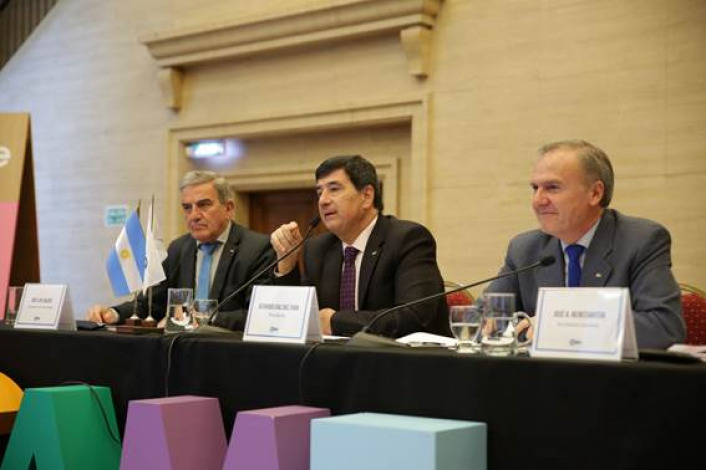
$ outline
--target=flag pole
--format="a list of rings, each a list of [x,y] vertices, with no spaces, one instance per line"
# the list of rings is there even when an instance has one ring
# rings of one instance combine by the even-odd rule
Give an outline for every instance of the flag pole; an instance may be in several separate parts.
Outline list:
[[[156,321],[152,315],[153,295],[152,290],[152,286],[150,286],[147,291],[148,299],[148,314],[146,318],[142,320],[142,325],[148,327],[152,327],[156,326]]]
[[[142,324],[147,327],[155,327],[157,323],[152,315],[153,307],[153,291],[152,286],[149,286],[147,290],[148,302],[148,314],[146,318],[142,321]],[[151,203],[149,214],[150,214],[149,227],[153,227],[154,221],[154,194],[152,194],[152,198]]]
[[[125,324],[133,326],[139,326],[142,321],[137,312],[138,298],[139,291],[135,291],[133,294],[133,311],[132,316],[125,320]],[[139,220],[140,215],[141,201],[142,200],[138,199],[136,210],[137,215]]]

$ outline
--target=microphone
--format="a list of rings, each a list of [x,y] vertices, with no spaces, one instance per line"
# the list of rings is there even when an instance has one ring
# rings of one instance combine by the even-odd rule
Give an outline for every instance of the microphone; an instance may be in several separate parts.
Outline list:
[[[268,272],[281,261],[287,258],[300,248],[310,236],[314,228],[319,224],[321,220],[319,215],[315,215],[309,223],[308,228],[302,240],[283,255],[279,257],[249,279],[221,301],[216,306],[206,322],[206,326],[209,326],[208,330],[212,332],[211,328],[220,329],[230,332],[232,331],[217,327],[211,327],[212,321],[213,319],[219,311],[220,307],[252,284],[264,274]]]
[[[550,266],[556,262],[556,258],[552,255],[548,255],[531,264],[515,270],[510,271],[479,281],[469,284],[463,285],[448,291],[444,291],[408,302],[383,310],[376,315],[357,333],[348,341],[347,345],[358,346],[402,346],[402,344],[391,339],[368,333],[369,329],[381,319],[390,314],[405,308],[410,307],[454,293],[507,277],[517,275],[537,268],[543,266]]]

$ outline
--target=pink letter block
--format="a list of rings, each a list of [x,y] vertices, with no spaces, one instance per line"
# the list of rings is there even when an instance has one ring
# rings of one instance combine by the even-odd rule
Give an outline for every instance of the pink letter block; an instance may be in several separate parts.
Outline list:
[[[176,397],[130,401],[120,468],[124,470],[137,469],[148,469],[221,470],[227,446],[220,405],[217,398],[191,396],[178,396]]]
[[[223,470],[309,470],[310,454],[310,432],[312,419],[330,416],[330,411],[326,409],[301,406],[284,406],[272,408],[239,412],[236,418]]]

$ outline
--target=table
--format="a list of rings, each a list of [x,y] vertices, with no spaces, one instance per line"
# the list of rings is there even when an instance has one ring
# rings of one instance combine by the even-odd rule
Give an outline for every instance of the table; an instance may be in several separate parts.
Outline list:
[[[0,329],[0,369],[24,388],[57,385],[65,381],[80,381],[111,388],[122,433],[129,400],[181,394],[194,394],[219,397],[228,435],[238,410],[297,404],[330,408],[334,414],[368,411],[479,421],[488,423],[489,468],[495,470],[526,468],[589,469],[674,468],[688,464],[693,468],[706,468],[706,453],[701,451],[704,433],[699,426],[706,421],[706,365],[652,362],[608,363],[559,360],[467,356],[444,350],[410,349],[366,349],[347,347],[339,344],[301,345],[246,343],[230,336],[181,335],[176,337],[118,335],[106,332],[43,332]]]

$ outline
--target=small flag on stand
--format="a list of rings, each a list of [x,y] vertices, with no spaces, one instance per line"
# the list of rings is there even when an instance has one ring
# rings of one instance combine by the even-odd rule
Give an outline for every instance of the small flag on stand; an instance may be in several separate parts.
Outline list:
[[[154,198],[149,209],[147,222],[146,239],[146,267],[144,274],[142,288],[144,295],[148,288],[158,284],[165,280],[166,276],[163,268],[162,263],[167,257],[167,253],[162,240],[159,235],[158,225],[153,213],[154,207]]]
[[[146,241],[139,218],[138,212],[134,211],[127,220],[108,258],[106,267],[113,291],[116,296],[123,296],[142,289],[146,263]]]

